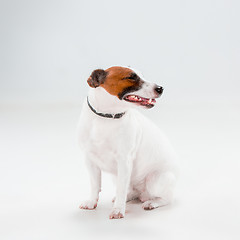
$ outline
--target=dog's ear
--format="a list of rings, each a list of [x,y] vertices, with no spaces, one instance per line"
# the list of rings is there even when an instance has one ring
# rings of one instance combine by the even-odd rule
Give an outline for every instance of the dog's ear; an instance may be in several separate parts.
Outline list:
[[[102,69],[97,69],[93,71],[87,81],[90,87],[95,88],[99,86],[103,83],[104,83],[105,80],[107,75],[107,72]]]

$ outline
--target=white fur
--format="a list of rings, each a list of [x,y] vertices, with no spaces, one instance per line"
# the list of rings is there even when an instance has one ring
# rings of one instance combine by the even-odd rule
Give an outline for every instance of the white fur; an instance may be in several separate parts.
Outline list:
[[[101,189],[101,171],[105,171],[111,173],[116,176],[116,196],[110,218],[119,218],[124,217],[126,201],[130,200],[134,198],[139,198],[143,203],[143,209],[151,209],[168,204],[173,200],[173,192],[176,180],[175,154],[167,139],[156,125],[135,109],[136,104],[120,100],[116,97],[109,94],[106,90],[101,87],[94,88],[96,89],[91,88],[88,95],[90,104],[99,112],[106,113],[113,113],[127,112],[121,119],[109,119],[101,117],[92,112],[89,108],[85,99],[80,119],[78,136],[80,146],[85,154],[86,161],[91,178],[91,194],[89,199],[80,206],[80,208],[88,209],[92,209],[96,207],[99,193]],[[154,88],[155,84],[145,82],[140,90],[136,92],[139,96],[147,98],[155,98]]]

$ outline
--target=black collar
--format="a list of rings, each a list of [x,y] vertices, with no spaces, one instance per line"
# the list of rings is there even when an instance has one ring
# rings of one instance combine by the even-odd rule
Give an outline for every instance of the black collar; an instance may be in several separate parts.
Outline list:
[[[107,118],[119,119],[120,118],[126,113],[124,112],[115,114],[111,114],[107,113],[107,114],[97,112],[91,105],[89,102],[88,97],[87,98],[87,102],[89,107],[92,111],[93,112],[99,116]]]

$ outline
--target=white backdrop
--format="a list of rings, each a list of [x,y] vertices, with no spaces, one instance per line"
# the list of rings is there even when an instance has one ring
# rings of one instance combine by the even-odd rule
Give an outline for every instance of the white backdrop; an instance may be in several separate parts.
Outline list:
[[[36,1],[1,0],[0,5],[1,42],[0,47],[0,101],[55,101],[66,102],[79,101],[79,97],[86,94],[86,79],[94,68],[106,68],[113,65],[131,66],[140,70],[148,80],[160,83],[168,90],[167,98],[169,102],[235,102],[240,100],[239,90],[240,86],[240,33],[239,29],[240,15],[240,2],[236,0],[207,0],[197,1],[187,0],[153,1],[123,0],[119,1],[103,0],[75,0],[50,0]]]
[[[175,0],[163,1],[123,0],[119,1],[107,0],[0,0],[0,239],[9,240],[43,240],[115,239],[212,240],[240,240],[239,224],[240,220],[240,161],[239,140],[240,132],[240,27],[240,0]],[[109,175],[103,173],[103,189],[101,193],[98,208],[93,211],[82,211],[77,208],[80,202],[87,199],[89,191],[89,181],[83,158],[76,143],[76,128],[80,111],[80,104],[88,89],[86,81],[92,70],[96,68],[105,68],[115,65],[128,65],[141,71],[147,80],[161,84],[166,90],[153,109],[143,112],[164,130],[179,155],[180,176],[176,193],[176,200],[172,205],[151,211],[142,211],[140,203],[130,202],[127,206],[126,219],[111,222],[108,218],[112,204],[111,200],[116,192]]]

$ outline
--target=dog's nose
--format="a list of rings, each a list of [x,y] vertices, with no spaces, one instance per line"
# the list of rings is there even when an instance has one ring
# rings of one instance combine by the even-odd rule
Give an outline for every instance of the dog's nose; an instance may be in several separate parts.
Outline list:
[[[155,89],[155,90],[160,96],[163,92],[163,87],[159,86],[158,85]]]

